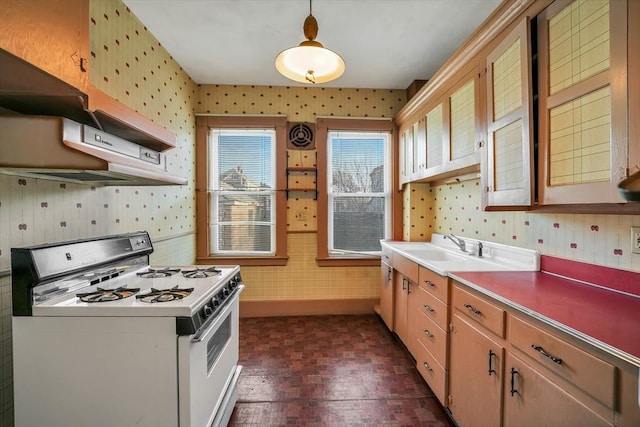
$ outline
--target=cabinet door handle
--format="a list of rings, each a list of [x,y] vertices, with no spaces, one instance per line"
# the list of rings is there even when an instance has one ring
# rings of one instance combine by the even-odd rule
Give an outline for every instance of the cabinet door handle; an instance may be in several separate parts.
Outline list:
[[[511,370],[510,386],[510,390],[511,396],[514,396],[517,392],[517,394],[521,394],[515,388],[515,375],[519,375],[519,373],[516,369],[512,367]]]
[[[497,375],[497,373],[492,367],[492,357],[498,355],[490,349],[488,355],[488,361],[489,367],[488,372],[490,377],[492,374],[492,373]]]
[[[425,368],[428,372],[433,372],[433,370],[426,361],[424,362],[423,363],[423,364]]]
[[[387,281],[390,281],[391,279],[392,270],[389,266],[388,270]]]
[[[531,347],[532,348],[537,351],[543,356],[548,358],[555,363],[561,365],[563,364],[563,360],[560,358],[558,358],[545,351],[543,347],[532,344]]]
[[[425,282],[424,280],[425,284],[431,287],[435,287],[435,284],[429,280],[425,280]]]
[[[481,314],[481,311],[474,308],[472,305],[468,304],[464,304],[464,307],[468,309],[469,311],[478,316],[482,315]]]
[[[424,306],[425,310],[431,313],[433,313],[435,310],[428,305],[426,303]]]
[[[403,277],[402,282],[402,290],[404,291],[406,288],[406,278]]]
[[[434,337],[432,333],[429,333],[431,332],[427,329],[424,329],[423,331],[428,338],[430,338]]]

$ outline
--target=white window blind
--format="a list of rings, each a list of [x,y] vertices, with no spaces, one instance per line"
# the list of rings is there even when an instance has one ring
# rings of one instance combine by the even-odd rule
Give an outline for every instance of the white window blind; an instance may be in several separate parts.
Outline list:
[[[328,251],[331,256],[371,255],[380,253],[380,239],[388,238],[390,231],[390,134],[382,132],[360,132],[330,131],[328,135],[328,160],[327,164],[328,194]]]
[[[211,157],[209,161],[209,188],[211,208],[209,221],[211,249],[212,255],[226,255],[230,256],[247,255],[274,255],[275,248],[275,129],[228,129],[211,129],[209,141]]]

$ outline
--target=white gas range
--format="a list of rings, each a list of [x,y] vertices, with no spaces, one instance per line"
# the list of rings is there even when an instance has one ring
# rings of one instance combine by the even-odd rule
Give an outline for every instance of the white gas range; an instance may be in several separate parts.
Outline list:
[[[227,425],[237,398],[237,383],[241,368],[238,364],[238,319],[239,295],[244,288],[238,267],[187,266],[149,267],[149,255],[153,249],[147,232],[129,234],[24,248],[12,248],[14,402],[16,427],[43,425],[54,427],[96,426],[200,427]]]

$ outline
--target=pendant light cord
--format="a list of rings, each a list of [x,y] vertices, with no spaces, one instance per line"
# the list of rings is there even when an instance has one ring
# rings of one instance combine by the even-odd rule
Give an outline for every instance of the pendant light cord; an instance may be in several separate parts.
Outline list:
[[[309,1],[310,5],[310,11],[309,15],[312,15],[312,0]]]

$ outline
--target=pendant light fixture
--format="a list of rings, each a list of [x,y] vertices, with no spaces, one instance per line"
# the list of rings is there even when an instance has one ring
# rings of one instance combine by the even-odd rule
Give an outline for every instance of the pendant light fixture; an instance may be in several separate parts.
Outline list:
[[[345,69],[345,64],[342,58],[334,52],[328,49],[324,48],[322,44],[315,40],[318,32],[318,24],[315,18],[312,14],[312,0],[310,0],[310,12],[303,25],[303,30],[304,34],[307,39],[295,47],[292,47],[281,52],[276,58],[275,65],[278,71],[286,77],[297,82],[313,84],[324,83],[334,80],[341,76]]]

